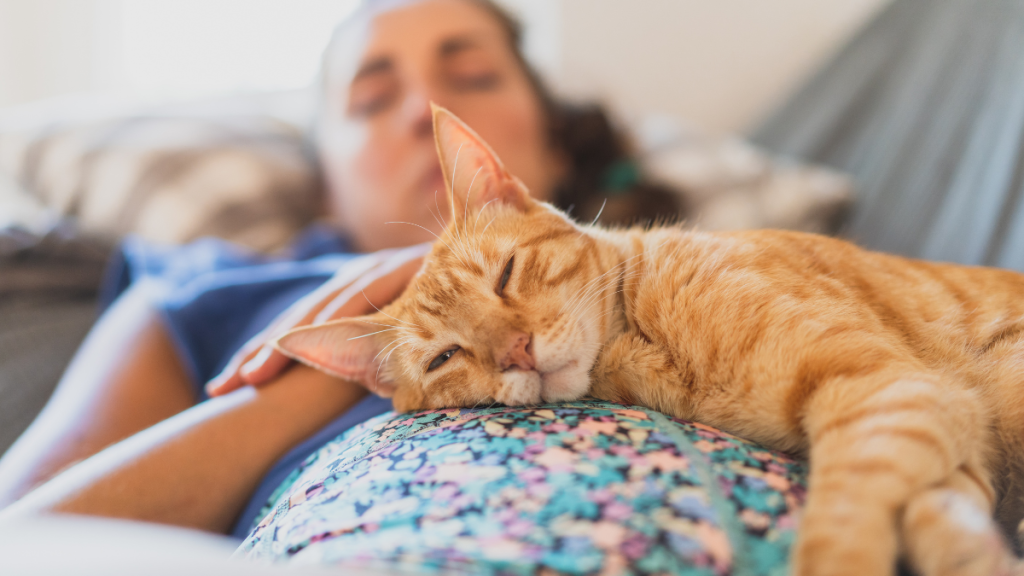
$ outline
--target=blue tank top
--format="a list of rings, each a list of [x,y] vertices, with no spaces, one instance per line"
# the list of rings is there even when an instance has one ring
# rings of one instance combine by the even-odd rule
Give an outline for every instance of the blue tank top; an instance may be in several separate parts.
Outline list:
[[[204,239],[182,246],[162,246],[131,237],[124,241],[114,259],[101,294],[101,306],[106,307],[132,283],[143,278],[156,278],[169,288],[156,306],[194,386],[197,402],[208,399],[203,388],[206,382],[219,373],[237,350],[291,304],[323,283],[343,264],[354,257],[344,239],[327,226],[315,226],[308,229],[283,256],[269,257],[257,254],[220,240]],[[392,409],[390,400],[370,395],[282,457],[264,477],[230,533],[242,540],[256,521],[255,517],[274,489],[307,457],[327,442],[353,426]]]

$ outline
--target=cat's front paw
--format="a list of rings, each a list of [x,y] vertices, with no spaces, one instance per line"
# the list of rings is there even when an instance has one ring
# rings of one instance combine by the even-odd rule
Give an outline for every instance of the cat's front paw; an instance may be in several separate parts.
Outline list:
[[[544,402],[558,402],[576,400],[587,394],[590,388],[590,380],[589,367],[585,367],[577,360],[571,360],[564,366],[558,369],[541,375],[541,394]]]
[[[926,490],[913,498],[904,511],[902,523],[904,546],[909,561],[919,576],[1009,576],[1013,572],[1017,563],[996,524],[982,503],[963,492],[947,488]]]
[[[895,572],[897,549],[897,535],[895,527],[895,514],[884,508],[845,494],[830,495],[825,506],[818,505],[812,493],[803,512],[798,539],[792,555],[792,575],[797,576],[892,576]]]
[[[542,393],[543,385],[541,377],[535,370],[510,370],[502,375],[502,385],[495,397],[497,401],[509,406],[517,406],[539,404],[543,398]]]

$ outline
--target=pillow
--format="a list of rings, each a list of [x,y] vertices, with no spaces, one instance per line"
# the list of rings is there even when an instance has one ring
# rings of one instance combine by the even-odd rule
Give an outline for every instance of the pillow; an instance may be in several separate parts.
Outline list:
[[[854,200],[854,188],[850,179],[844,174],[826,167],[801,163],[772,155],[737,137],[714,137],[686,127],[673,118],[652,115],[635,126],[644,170],[653,180],[678,190],[687,209],[687,223],[705,230],[731,230],[761,228],[775,228],[827,234],[836,232]]]
[[[6,113],[0,120],[0,172],[60,216],[72,216],[85,233],[119,237],[130,232],[158,242],[183,243],[206,235],[218,236],[264,252],[282,247],[318,214],[320,201],[317,170],[307,151],[301,129],[269,114],[237,113],[156,110],[114,115],[76,116],[59,107],[49,107],[43,112]]]
[[[591,573],[787,574],[788,550],[795,537],[796,515],[804,501],[806,469],[793,459],[703,425],[673,419],[646,409],[593,401],[522,408],[453,409],[412,414],[384,414],[350,430],[309,457],[272,496],[264,515],[235,554],[293,564],[340,564],[370,567],[493,574]]]

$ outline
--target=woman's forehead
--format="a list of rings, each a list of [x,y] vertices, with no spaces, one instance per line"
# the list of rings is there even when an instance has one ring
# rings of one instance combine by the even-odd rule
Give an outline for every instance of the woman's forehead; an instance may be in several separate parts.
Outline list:
[[[508,45],[503,29],[492,13],[471,0],[411,0],[404,2],[388,2],[385,9],[372,9],[354,18],[332,44],[328,57],[331,74],[335,81],[347,83],[359,75],[398,65],[454,56],[460,53],[476,49],[499,50]]]

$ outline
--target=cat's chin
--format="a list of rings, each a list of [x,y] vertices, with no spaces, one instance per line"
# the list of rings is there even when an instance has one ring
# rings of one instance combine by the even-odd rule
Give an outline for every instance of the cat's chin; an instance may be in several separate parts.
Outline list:
[[[585,396],[590,387],[589,374],[589,368],[582,365],[578,360],[573,360],[557,370],[541,374],[541,398],[546,402],[558,402],[575,400]]]
[[[503,374],[503,384],[502,391],[498,399],[501,403],[511,406],[528,405],[576,400],[586,395],[589,390],[589,369],[574,360],[554,371],[543,373],[532,370],[515,370]]]

